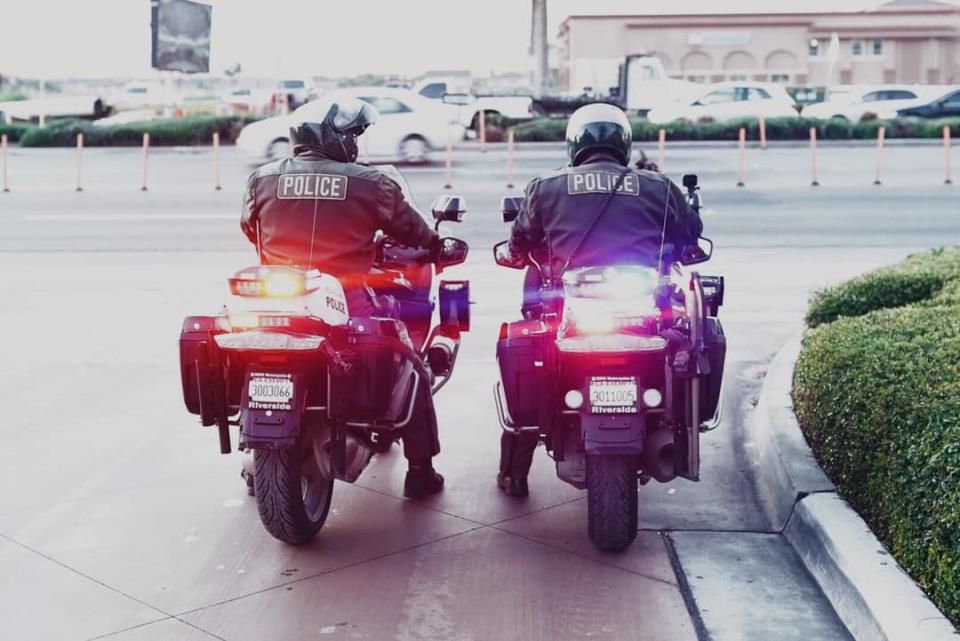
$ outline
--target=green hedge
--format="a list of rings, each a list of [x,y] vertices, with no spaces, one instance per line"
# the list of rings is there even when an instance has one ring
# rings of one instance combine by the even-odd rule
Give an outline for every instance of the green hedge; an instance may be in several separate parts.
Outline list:
[[[875,139],[879,126],[886,126],[886,138],[940,138],[944,125],[949,125],[953,135],[960,135],[960,118],[929,120],[910,118],[883,121],[879,120],[851,123],[841,120],[827,120],[800,118],[771,118],[766,121],[766,132],[768,140],[805,140],[809,138],[809,129],[814,126],[818,131],[818,138],[826,140]],[[759,127],[757,119],[747,119],[721,123],[713,122],[690,123],[681,121],[660,125],[653,124],[646,120],[632,120],[634,140],[641,142],[657,141],[661,127],[665,130],[668,140],[690,141],[737,140],[741,126],[746,128],[748,139],[755,140],[759,138]],[[567,121],[563,119],[541,118],[519,123],[512,123],[517,142],[543,142],[563,140]]]
[[[793,395],[796,414],[816,456],[844,498],[854,506],[900,562],[955,624],[960,623],[960,249],[916,255],[899,265],[873,272],[829,291],[829,298],[814,299],[825,312],[816,315],[821,324],[807,332],[794,375]],[[844,302],[863,313],[829,321],[829,310]],[[899,299],[894,294],[894,282],[907,282],[909,292]],[[928,286],[938,278],[938,287]],[[924,289],[930,294],[918,299]]]
[[[151,146],[174,146],[211,144],[213,132],[219,132],[221,143],[228,144],[234,142],[242,127],[256,118],[236,117],[195,116],[183,118],[134,123],[103,127],[95,126],[87,121],[76,120],[60,121],[43,128],[35,127],[24,133],[20,139],[20,144],[25,147],[55,147],[75,145],[77,134],[83,132],[85,146],[112,146],[141,145],[143,133],[150,133]]]
[[[9,142],[18,142],[28,130],[32,128],[32,125],[14,124],[7,125],[5,124],[0,124],[0,135],[7,134]]]
[[[960,250],[945,251],[938,250],[930,253],[914,255],[901,263],[873,271],[836,286],[819,291],[812,296],[806,318],[807,323],[811,328],[844,317],[857,317],[874,310],[898,307],[931,299],[943,289],[948,282],[957,281],[952,283],[952,290],[960,298]]]

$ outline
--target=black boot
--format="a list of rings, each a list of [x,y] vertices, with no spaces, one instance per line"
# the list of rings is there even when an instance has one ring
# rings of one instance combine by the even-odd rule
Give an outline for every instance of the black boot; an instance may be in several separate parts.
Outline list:
[[[497,474],[497,481],[498,487],[505,492],[508,496],[515,497],[525,497],[529,495],[527,477],[512,477],[501,474]]]
[[[404,497],[414,499],[420,499],[438,493],[443,489],[444,481],[443,476],[436,472],[433,468],[431,463],[427,462],[426,464],[418,465],[410,464],[405,480],[404,487]]]

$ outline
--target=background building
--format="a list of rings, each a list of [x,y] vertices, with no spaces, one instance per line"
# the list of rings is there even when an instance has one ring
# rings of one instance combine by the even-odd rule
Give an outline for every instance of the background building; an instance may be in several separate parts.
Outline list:
[[[799,85],[906,83],[948,84],[960,82],[960,6],[924,0],[894,0],[871,11],[834,13],[773,13],[761,14],[569,16],[560,26],[560,81],[572,92],[582,92],[580,69],[594,61],[615,59],[640,53],[659,56],[671,77],[703,82],[751,79]],[[834,33],[839,40],[836,58],[828,54]]]

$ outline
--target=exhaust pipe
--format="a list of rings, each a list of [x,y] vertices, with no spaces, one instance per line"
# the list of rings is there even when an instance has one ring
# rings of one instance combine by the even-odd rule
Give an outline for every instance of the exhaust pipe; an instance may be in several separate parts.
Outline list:
[[[647,435],[644,445],[644,451],[642,457],[643,471],[659,482],[663,483],[671,481],[677,476],[675,466],[674,441],[672,432],[667,429],[659,429]]]
[[[350,433],[345,435],[346,443],[346,462],[345,471],[341,480],[351,483],[357,480],[369,462],[373,454],[372,450]],[[324,478],[336,478],[332,457],[332,444],[330,430],[325,427],[316,436],[313,441],[313,455]]]

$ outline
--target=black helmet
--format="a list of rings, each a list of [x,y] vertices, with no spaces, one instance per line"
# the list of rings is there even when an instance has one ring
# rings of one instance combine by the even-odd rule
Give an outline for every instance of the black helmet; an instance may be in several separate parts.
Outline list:
[[[379,114],[376,108],[369,103],[355,98],[338,98],[318,101],[307,105],[294,113],[297,123],[290,127],[290,136],[294,145],[322,151],[331,158],[343,162],[355,162],[358,154],[356,139],[371,125],[375,123]]]
[[[604,103],[594,103],[577,109],[570,118],[566,130],[567,151],[572,165],[580,165],[593,151],[604,150],[618,158],[626,166],[631,155],[632,131],[630,123],[622,110],[612,105]]]

